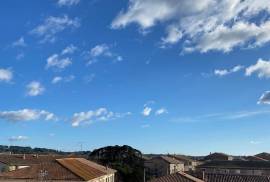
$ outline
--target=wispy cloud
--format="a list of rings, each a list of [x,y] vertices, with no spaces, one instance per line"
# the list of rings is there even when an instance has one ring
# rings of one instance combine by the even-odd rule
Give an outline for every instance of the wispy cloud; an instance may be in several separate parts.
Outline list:
[[[45,88],[40,82],[36,81],[33,81],[29,83],[26,87],[27,91],[27,95],[30,96],[35,96],[42,95],[44,93],[45,89]]]
[[[151,114],[152,108],[148,107],[145,107],[142,112],[142,115],[145,116],[149,116]]]
[[[53,78],[51,82],[52,84],[56,84],[62,82],[70,82],[74,80],[75,78],[75,76],[73,75],[72,75],[65,77],[57,76]]]
[[[94,46],[91,50],[84,53],[85,55],[85,57],[88,61],[88,65],[90,65],[98,62],[100,59],[105,58],[110,59],[114,62],[119,62],[123,60],[122,56],[121,56],[116,53],[115,54],[112,50],[111,51],[112,47],[106,44],[101,44]]]
[[[117,113],[110,111],[106,108],[100,108],[96,110],[91,110],[86,112],[74,113],[71,121],[73,127],[77,127],[81,125],[88,124],[90,124],[97,121],[104,121],[113,120],[118,118],[122,118],[131,114],[130,112],[122,113]]]
[[[238,65],[230,69],[216,69],[214,72],[215,75],[220,76],[225,76],[230,74],[235,73],[243,69],[245,67],[241,65]]]
[[[265,91],[259,99],[258,104],[270,104],[270,91]]]
[[[84,76],[83,80],[85,83],[89,83],[92,82],[95,78],[96,76],[93,72],[92,74]]]
[[[23,59],[25,55],[22,51],[21,53],[20,53],[16,55],[16,59],[19,60]]]
[[[0,111],[0,118],[1,120],[5,120],[11,122],[17,122],[28,121],[43,120],[47,121],[52,120],[56,120],[56,118],[55,114],[52,113],[44,110],[30,109],[21,109],[23,110],[7,111]]]
[[[71,65],[72,63],[72,59],[68,57],[62,58],[57,54],[54,54],[47,58],[46,70],[47,69],[52,68],[56,68],[58,70],[62,70]]]
[[[8,139],[10,142],[15,142],[24,141],[29,139],[29,137],[25,136],[13,136]]]
[[[13,72],[9,69],[5,69],[1,68],[3,69],[0,68],[0,82],[10,82],[13,78]]]
[[[62,55],[69,54],[73,54],[78,48],[72,44],[70,44],[70,45],[63,49],[61,53]]]
[[[263,143],[264,142],[260,141],[251,140],[249,143],[253,145],[258,145]]]
[[[151,126],[148,124],[145,124],[141,125],[141,128],[146,129],[144,128],[149,128]]]
[[[264,59],[259,59],[256,64],[250,66],[246,68],[246,76],[251,76],[252,74],[256,74],[257,72],[258,77],[261,78],[270,78],[270,61],[262,60]]]
[[[160,109],[155,109],[155,106],[156,102],[152,100],[148,101],[144,104],[143,112],[142,110],[141,114],[146,117],[151,115],[152,113],[156,115],[157,116],[165,114],[169,113],[168,112],[168,110],[164,107],[158,108]]]
[[[252,111],[242,111],[227,113],[216,113],[203,115],[187,116],[176,117],[171,119],[171,122],[180,123],[190,123],[205,122],[220,121],[224,121],[239,120],[253,117],[257,116],[270,115],[270,111],[268,110],[256,110]]]
[[[80,26],[80,22],[78,18],[73,18],[75,19],[70,18],[66,15],[57,17],[51,16],[45,19],[43,23],[39,25],[30,32],[31,34],[36,35],[41,38],[41,42],[43,43],[48,42],[55,42],[56,38],[56,35],[70,28],[72,29],[77,28]]]
[[[57,3],[60,7],[65,6],[71,6],[79,4],[80,0],[58,0]]]
[[[158,109],[155,113],[155,115],[158,115],[167,114],[168,112],[166,108],[162,108]]]
[[[19,39],[12,43],[12,46],[15,47],[26,47],[27,45],[25,41],[24,37],[20,37]]]

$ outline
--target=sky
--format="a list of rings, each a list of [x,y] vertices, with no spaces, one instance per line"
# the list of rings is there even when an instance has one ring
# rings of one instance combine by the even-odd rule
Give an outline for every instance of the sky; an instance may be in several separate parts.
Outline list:
[[[1,1],[0,12],[0,22],[1,26],[0,45],[0,143],[4,145],[14,145],[49,148],[67,151],[90,150],[109,145],[129,145],[146,153],[178,153],[192,155],[206,155],[212,152],[221,152],[237,155],[248,155],[270,151],[269,119],[270,115],[270,0],[188,0],[127,0],[123,1],[107,0],[32,0],[25,1],[15,0]]]

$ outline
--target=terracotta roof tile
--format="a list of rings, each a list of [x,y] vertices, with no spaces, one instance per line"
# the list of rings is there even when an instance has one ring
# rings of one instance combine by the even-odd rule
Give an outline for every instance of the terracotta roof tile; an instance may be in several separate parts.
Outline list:
[[[68,169],[85,180],[87,181],[90,180],[97,178],[104,175],[115,173],[116,171],[112,169],[102,166],[88,160],[81,158],[66,158],[64,159],[57,159],[57,163],[58,161],[60,164]]]
[[[40,180],[54,180],[77,181],[87,181],[103,176],[107,174],[112,174],[116,172],[115,170],[108,168],[82,158],[65,158],[61,159],[51,160],[46,161],[46,162],[42,160],[39,164],[32,164],[28,167],[8,172],[0,173],[0,181],[4,179],[17,179]]]
[[[174,174],[173,174],[158,178],[148,181],[149,182],[204,182],[204,181],[187,174],[183,172],[178,172]]]
[[[270,182],[270,177],[268,176],[260,176],[242,175],[238,175],[220,174],[206,174],[205,177],[205,181],[208,182]]]
[[[0,174],[0,181],[4,179],[17,179],[46,180],[66,180],[79,181],[83,181],[83,179],[71,172],[67,169],[61,166],[61,165],[54,161],[55,162],[44,163],[32,165],[31,167],[28,167],[9,172],[1,173]]]

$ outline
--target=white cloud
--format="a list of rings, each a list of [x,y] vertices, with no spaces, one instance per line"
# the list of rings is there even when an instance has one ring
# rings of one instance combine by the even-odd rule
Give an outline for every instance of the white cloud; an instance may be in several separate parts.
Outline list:
[[[228,52],[232,51],[232,49],[238,46],[241,46],[246,45],[247,41],[248,43],[248,47],[253,47],[260,46],[265,43],[270,41],[270,36],[265,33],[270,31],[270,21],[262,24],[258,26],[254,23],[240,22],[235,23],[232,27],[229,27],[224,25],[220,25],[213,30],[214,31],[204,33],[200,38],[198,41],[197,45],[194,46],[193,50],[199,50],[199,51],[204,53],[213,50]]]
[[[130,112],[124,113],[115,113],[105,108],[100,108],[96,110],[91,110],[86,112],[74,113],[72,119],[72,125],[73,127],[77,127],[83,124],[90,124],[96,121],[104,121],[111,120],[124,117],[131,114]]]
[[[151,101],[147,101],[144,105],[144,108],[142,112],[141,113],[142,115],[146,117],[151,115],[153,112],[156,116],[160,115],[169,113],[168,112],[167,109],[163,107],[158,109],[155,109],[154,104],[157,103],[153,100],[149,100]]]
[[[183,34],[179,28],[173,25],[172,25],[168,27],[167,28],[167,36],[162,38],[162,44],[163,46],[169,44],[175,44],[182,38]]]
[[[52,81],[50,82],[54,84],[61,82],[63,78],[58,76],[57,76],[55,77],[54,77]]]
[[[257,73],[259,78],[270,78],[270,61],[266,61],[261,59],[259,59],[256,64],[250,66],[246,68],[246,76],[250,76],[254,73]]]
[[[255,110],[251,111],[242,111],[223,113],[217,113],[202,115],[195,115],[186,117],[182,117],[174,118],[171,120],[172,122],[181,123],[207,122],[226,121],[237,120],[241,120],[254,117],[257,116],[265,116],[270,115],[270,111],[268,110]]]
[[[46,67],[47,69],[53,67],[59,69],[64,69],[72,64],[72,59],[68,57],[64,58],[60,58],[58,54],[53,54],[53,55],[47,58],[47,62]]]
[[[57,4],[60,6],[70,6],[79,4],[80,0],[58,0]]]
[[[145,116],[149,116],[151,114],[152,108],[150,107],[145,107],[142,112],[142,115]]]
[[[13,72],[9,69],[0,69],[0,82],[10,82],[12,80],[13,76]]]
[[[62,82],[69,82],[75,79],[75,76],[73,75],[72,75],[65,77],[57,76],[53,78],[51,82],[52,84],[56,84]]]
[[[38,36],[42,38],[41,42],[43,43],[46,42],[54,42],[56,39],[56,35],[61,32],[69,28],[77,28],[80,26],[80,22],[78,18],[71,19],[66,15],[59,17],[55,17],[51,16],[45,19],[45,21],[40,25],[33,29],[30,33],[31,33]]]
[[[12,46],[15,47],[26,47],[27,45],[25,42],[24,37],[20,37],[19,39],[12,43]]]
[[[33,81],[29,83],[26,87],[27,91],[27,95],[30,96],[35,96],[42,95],[45,90],[45,89],[41,83],[37,81]]]
[[[110,46],[106,44],[100,44],[95,46],[88,52],[86,52],[86,58],[88,61],[88,65],[94,64],[95,63],[99,61],[99,58],[105,57],[103,58],[109,58],[113,60],[115,62],[121,62],[123,60],[122,56],[119,55],[113,52],[112,53],[111,46]]]
[[[10,142],[15,142],[28,140],[30,138],[26,136],[13,136],[8,139]]]
[[[220,69],[222,70],[218,69],[214,70],[214,74],[218,76],[225,76],[239,71],[243,69],[244,67],[242,65],[238,65],[230,69]]]
[[[126,10],[122,10],[112,22],[111,27],[115,29],[124,28],[130,24],[134,23],[139,25],[141,29],[140,32],[142,32],[157,25],[164,25],[168,36],[161,38],[164,44],[174,44],[184,37],[183,51],[189,52],[194,51],[206,52],[215,50],[217,51],[228,52],[237,47],[254,47],[261,46],[270,41],[270,37],[269,33],[270,27],[270,22],[269,18],[270,14],[270,4],[268,0],[257,0],[259,1],[247,0],[244,1],[240,0],[206,0],[202,1],[196,0],[166,0],[130,0]],[[262,11],[265,16],[261,16]]]
[[[267,91],[263,93],[258,102],[258,104],[270,104],[270,91]]]
[[[168,113],[167,109],[165,108],[162,108],[158,109],[155,113],[155,115],[160,115]]]
[[[56,118],[55,114],[49,112],[44,110],[26,109],[21,109],[23,110],[9,111],[0,111],[0,118],[1,120],[5,120],[11,122],[29,121],[42,120],[48,121],[51,120],[56,120]]]
[[[61,55],[62,53],[62,55],[69,54],[73,54],[77,49],[77,47],[76,47],[72,44],[68,46],[62,51]]]
[[[101,45],[97,45],[91,49],[90,53],[92,57],[97,57],[102,55],[107,56],[111,56],[111,53],[109,49],[109,46],[105,44],[99,44]]]

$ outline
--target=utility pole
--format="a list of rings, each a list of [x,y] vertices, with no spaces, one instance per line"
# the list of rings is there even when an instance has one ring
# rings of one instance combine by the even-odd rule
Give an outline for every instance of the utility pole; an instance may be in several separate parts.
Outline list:
[[[145,166],[144,169],[144,175],[143,179],[144,177],[143,181],[146,182],[146,177],[145,170]]]

